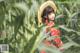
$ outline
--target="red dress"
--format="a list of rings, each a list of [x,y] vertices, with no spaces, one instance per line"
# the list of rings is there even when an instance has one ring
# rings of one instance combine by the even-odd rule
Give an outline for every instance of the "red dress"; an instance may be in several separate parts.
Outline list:
[[[52,44],[58,48],[62,46],[63,44],[63,43],[60,38],[60,31],[57,29],[51,26],[55,25],[54,24],[54,22],[49,22],[51,23],[47,23],[47,26],[49,26],[48,30],[46,27],[46,34],[49,30],[50,31],[50,35],[53,36],[57,37],[53,39],[53,42],[55,42],[55,44]],[[47,41],[43,42],[48,45],[46,46],[50,46],[51,44],[51,42]],[[40,53],[45,53],[47,52],[43,49]]]
[[[52,40],[56,43],[55,46],[57,47],[61,47],[63,44],[60,38],[60,31],[58,29],[52,28],[51,29],[51,36],[56,36],[56,38]]]
[[[56,38],[52,40],[56,43],[55,46],[59,48],[59,46],[60,48],[63,44],[60,38],[60,30],[56,29],[57,28],[51,27],[55,25],[54,22],[50,22],[46,24],[48,25],[46,26],[49,26],[49,30],[46,30],[47,32],[50,31],[51,36],[55,36]]]

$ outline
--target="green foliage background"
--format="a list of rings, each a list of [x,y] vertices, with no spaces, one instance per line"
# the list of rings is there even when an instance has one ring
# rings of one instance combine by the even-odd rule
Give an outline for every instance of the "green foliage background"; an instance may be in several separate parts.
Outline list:
[[[9,53],[33,53],[36,48],[38,48],[35,46],[38,46],[39,42],[42,41],[41,37],[43,36],[39,35],[41,31],[41,28],[43,27],[38,27],[37,14],[39,8],[41,4],[45,2],[47,0],[0,0],[0,44],[8,44],[10,49],[9,48]],[[53,0],[56,4],[58,8],[58,10],[56,14],[56,18],[55,21],[58,26],[61,30],[62,31],[62,35],[61,37],[64,43],[63,49],[64,47],[65,49],[66,50],[62,53],[80,53],[79,49],[80,51],[80,2],[79,4],[80,0]],[[54,51],[57,51],[57,53],[60,53],[56,50],[53,50],[53,48],[47,48],[54,53]]]

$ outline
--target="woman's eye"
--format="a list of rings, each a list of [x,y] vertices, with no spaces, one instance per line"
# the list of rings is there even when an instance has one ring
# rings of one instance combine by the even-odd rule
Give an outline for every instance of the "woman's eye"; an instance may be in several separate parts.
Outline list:
[[[50,16],[52,13],[49,13]]]

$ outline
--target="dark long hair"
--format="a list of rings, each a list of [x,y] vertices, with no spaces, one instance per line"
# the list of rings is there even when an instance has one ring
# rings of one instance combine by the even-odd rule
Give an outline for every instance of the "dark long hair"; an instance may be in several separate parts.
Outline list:
[[[53,12],[54,14],[54,9],[52,7],[48,6],[43,10],[42,17],[42,22],[45,23],[46,18],[48,21],[48,14],[49,14]]]

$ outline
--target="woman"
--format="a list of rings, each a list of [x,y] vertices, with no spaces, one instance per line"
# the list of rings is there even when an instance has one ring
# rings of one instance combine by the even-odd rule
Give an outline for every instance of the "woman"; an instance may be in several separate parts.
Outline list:
[[[47,39],[48,37],[43,40],[43,43],[47,46],[57,46],[55,47],[60,48],[63,44],[63,43],[60,38],[60,32],[57,28],[53,27],[55,26],[55,21],[54,23],[55,18],[55,14],[57,9],[55,3],[54,5],[53,1],[48,1],[43,4],[41,6],[38,12],[38,16],[39,26],[43,24],[45,27],[46,25],[46,28],[45,33],[46,33],[50,32],[49,36],[53,37],[51,36],[56,37],[50,40]],[[45,49],[43,49],[39,52],[42,53],[46,53]],[[62,50],[61,48],[60,50]]]

